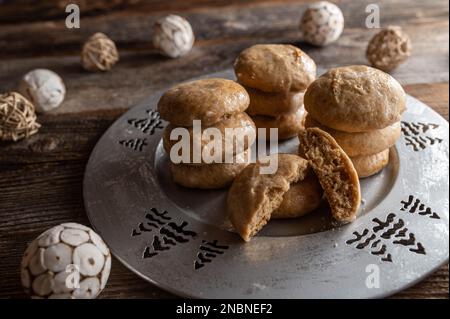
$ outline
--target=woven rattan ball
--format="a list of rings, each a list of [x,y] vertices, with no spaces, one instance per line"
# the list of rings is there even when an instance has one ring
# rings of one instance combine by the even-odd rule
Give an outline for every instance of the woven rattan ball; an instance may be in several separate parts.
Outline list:
[[[40,127],[40,124],[36,122],[36,117],[34,105],[21,95],[15,92],[10,92],[0,95],[0,140],[9,141],[16,141],[30,136],[36,133]]]
[[[114,42],[103,33],[96,33],[88,39],[83,46],[81,57],[82,64],[85,69],[91,71],[106,71],[110,70],[115,63],[119,60],[118,52]]]
[[[187,20],[179,16],[171,14],[160,19],[153,25],[153,34],[152,39],[154,47],[162,54],[172,58],[177,58],[190,52],[195,40],[194,34],[191,26]]]
[[[406,60],[411,55],[411,42],[407,34],[405,34],[399,26],[389,26],[378,33],[372,38],[368,45],[366,52],[366,57],[373,66],[387,72],[393,70]]]

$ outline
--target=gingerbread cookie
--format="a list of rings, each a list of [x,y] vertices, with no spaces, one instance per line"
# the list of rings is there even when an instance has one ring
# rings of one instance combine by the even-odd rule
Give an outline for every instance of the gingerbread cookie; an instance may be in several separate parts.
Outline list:
[[[300,147],[305,155],[317,176],[324,191],[330,206],[333,217],[337,220],[343,222],[350,222],[355,219],[360,205],[361,197],[359,179],[356,171],[350,159],[330,134],[318,128],[309,128],[299,133]]]
[[[290,113],[285,113],[277,117],[259,116],[261,115],[252,116],[253,121],[258,129],[265,128],[266,130],[266,140],[270,140],[270,131],[267,129],[274,128],[278,128],[278,140],[284,140],[296,136],[300,130],[304,129],[304,125],[305,111],[302,105],[297,111]]]
[[[315,210],[320,204],[323,192],[319,182],[313,171],[309,168],[307,175],[303,180],[290,185],[290,189],[284,194],[282,203],[271,215],[271,219],[297,218],[305,215]]]
[[[250,47],[241,52],[234,64],[235,73],[239,82],[247,86],[267,92],[275,92],[304,91],[308,86],[316,78],[316,66],[314,62],[308,55],[298,48],[292,45],[272,44],[258,44]]]
[[[276,93],[271,93],[265,92],[255,89],[249,87],[245,87],[250,97],[250,103],[248,108],[246,112],[251,115],[262,115],[276,117],[283,113],[291,113],[303,105],[303,97],[304,93],[298,92]]]
[[[166,91],[160,99],[158,103],[158,111],[163,119],[175,126],[183,126],[188,127],[193,125],[193,120],[202,120],[201,125],[210,126],[222,120],[227,116],[245,111],[249,104],[249,97],[247,92],[242,86],[235,82],[230,80],[218,78],[211,78],[209,79],[202,79],[180,84]]]
[[[382,129],[356,133],[345,132],[326,127],[315,120],[308,114],[305,120],[305,128],[314,127],[318,127],[331,135],[346,153],[350,157],[375,154],[393,146],[401,135],[401,123],[397,122]]]
[[[210,126],[202,127],[202,131],[199,132],[199,137],[201,142],[199,149],[201,153],[206,152],[208,147],[210,150],[210,154],[212,154],[210,147],[215,141],[215,136],[207,136],[205,130],[213,128],[217,129],[220,134],[221,154],[221,162],[223,162],[227,153],[227,143],[229,143],[231,147],[229,153],[233,155],[243,152],[252,145],[256,137],[256,128],[254,123],[250,117],[244,112],[231,115],[225,118],[224,120]],[[177,128],[170,123],[165,129],[163,135],[163,146],[168,155],[172,148],[172,147],[180,141],[181,136],[174,140],[170,140],[170,135],[173,130]],[[187,128],[190,138],[190,161],[193,162],[193,138],[194,134],[192,126]],[[231,138],[225,133],[230,131],[225,129],[239,129],[239,136],[232,135]]]
[[[399,121],[406,107],[406,96],[402,87],[392,76],[377,69],[361,65],[341,67],[332,69],[320,77],[309,86],[304,97],[304,102],[307,112],[316,120],[327,127],[346,132],[364,132],[372,130],[382,129]]]
[[[247,242],[253,236],[270,220],[272,212],[279,207],[283,199],[283,195],[289,190],[290,184],[302,180],[305,176],[309,162],[296,155],[290,154],[276,154],[272,157],[278,156],[278,168],[274,174],[261,174],[260,167],[267,165],[259,162],[248,165],[236,178],[229,190],[227,200],[227,210],[230,221],[243,239]]]
[[[248,151],[247,151],[237,155],[233,163],[219,163],[194,165],[186,164],[176,164],[170,163],[170,166],[173,178],[176,183],[187,188],[210,189],[217,189],[226,187],[230,185],[238,174],[249,164],[250,160]]]
[[[389,149],[387,149],[375,154],[369,155],[352,157],[350,158],[358,174],[359,178],[363,178],[371,176],[377,173],[383,169],[388,164],[389,160]]]

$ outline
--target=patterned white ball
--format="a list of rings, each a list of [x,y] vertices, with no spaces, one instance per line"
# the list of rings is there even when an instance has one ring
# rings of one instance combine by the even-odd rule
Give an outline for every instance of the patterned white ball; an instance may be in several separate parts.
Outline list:
[[[405,61],[411,54],[412,47],[410,37],[398,26],[388,26],[388,27],[378,32],[370,41],[366,50],[366,56],[371,65],[384,71],[387,72],[391,71],[396,68]]]
[[[309,5],[302,17],[300,23],[300,29],[302,32],[303,40],[311,44],[318,46],[325,46],[337,40],[343,31],[344,25],[344,18],[342,12],[339,7],[332,3],[325,1],[321,1]]]
[[[191,26],[187,20],[177,15],[171,15],[173,14],[160,18],[153,27],[153,38],[152,38],[154,47],[159,50],[162,54],[172,58],[178,58],[188,53],[191,49],[194,43],[195,38]]]
[[[66,89],[62,79],[59,75],[52,71],[47,69],[35,69],[24,75],[19,87],[19,92],[33,103],[37,112],[42,113],[52,110],[60,106],[65,97]]]
[[[29,244],[23,256],[21,264],[21,283],[25,290],[32,298],[67,299],[95,299],[104,288],[109,277],[111,266],[111,256],[108,248],[101,238],[91,228],[75,223],[64,223],[47,230]]]

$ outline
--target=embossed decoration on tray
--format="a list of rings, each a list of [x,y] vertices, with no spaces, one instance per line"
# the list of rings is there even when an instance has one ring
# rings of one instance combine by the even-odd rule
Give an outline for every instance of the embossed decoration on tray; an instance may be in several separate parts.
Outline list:
[[[438,124],[418,122],[411,122],[401,121],[401,127],[402,131],[405,137],[405,141],[406,145],[411,147],[414,151],[418,151],[423,150],[429,146],[432,146],[436,144],[440,144],[444,139],[437,137],[432,137],[426,134],[428,130],[436,130],[439,126]]]
[[[153,135],[157,129],[163,129],[162,121],[158,112],[153,110],[147,110],[147,112],[148,116],[143,118],[132,118],[127,121],[128,123],[142,132],[149,135]]]

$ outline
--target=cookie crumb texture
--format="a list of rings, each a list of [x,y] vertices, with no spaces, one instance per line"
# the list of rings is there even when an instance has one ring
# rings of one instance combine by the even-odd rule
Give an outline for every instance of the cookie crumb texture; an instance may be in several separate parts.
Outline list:
[[[248,242],[270,219],[272,212],[279,207],[283,199],[283,195],[289,190],[290,184],[304,179],[308,163],[305,159],[293,154],[275,154],[270,156],[272,161],[278,155],[278,168],[274,174],[261,174],[260,168],[266,165],[260,162],[250,164],[240,173],[234,181],[229,191],[227,199],[227,210],[230,221],[243,239]]]
[[[317,128],[309,128],[299,134],[300,146],[302,150],[319,179],[321,185],[324,190],[332,212],[333,217],[337,220],[343,222],[350,222],[355,219],[360,203],[360,188],[358,176],[349,158],[332,137],[331,135]]]

